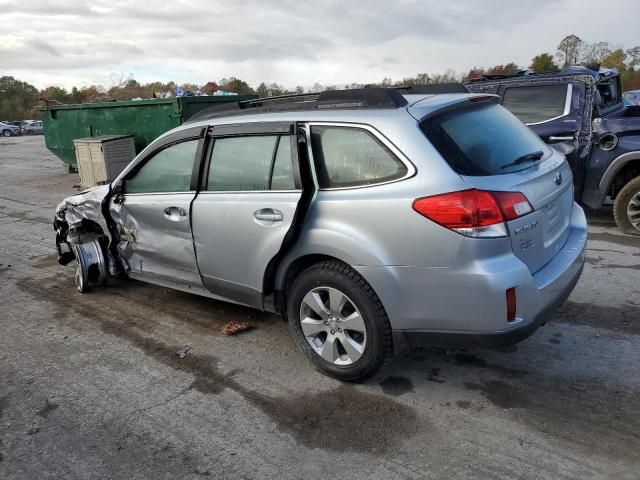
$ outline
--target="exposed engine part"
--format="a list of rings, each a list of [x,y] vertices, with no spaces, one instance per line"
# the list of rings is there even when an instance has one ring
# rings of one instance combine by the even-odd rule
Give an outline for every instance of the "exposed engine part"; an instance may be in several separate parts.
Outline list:
[[[78,263],[75,275],[75,283],[79,292],[83,293],[88,291],[91,287],[103,285],[107,279],[107,269],[102,247],[98,238],[94,238],[92,241],[73,245],[74,253]]]

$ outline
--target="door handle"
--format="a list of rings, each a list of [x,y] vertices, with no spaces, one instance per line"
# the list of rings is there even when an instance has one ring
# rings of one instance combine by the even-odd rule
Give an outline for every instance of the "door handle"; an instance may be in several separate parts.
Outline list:
[[[574,140],[574,137],[572,136],[550,136],[549,139],[549,141],[570,141]]]
[[[181,207],[172,206],[164,209],[164,215],[168,220],[173,221],[181,221],[187,219],[187,212]]]
[[[283,215],[281,211],[274,209],[268,208],[257,210],[254,214],[254,218],[261,221],[265,221],[276,222],[283,221]]]

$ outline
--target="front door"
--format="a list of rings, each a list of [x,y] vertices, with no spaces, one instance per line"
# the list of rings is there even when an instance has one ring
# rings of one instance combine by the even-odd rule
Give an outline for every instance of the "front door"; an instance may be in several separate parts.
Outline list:
[[[193,166],[199,151],[199,138],[187,137],[165,145],[152,153],[126,175],[121,185],[122,194],[111,199],[110,212],[120,236],[118,247],[120,256],[124,261],[130,276],[178,287],[202,287],[195,255],[190,225],[191,205],[196,193],[192,185]]]
[[[193,204],[192,229],[197,258],[204,285],[211,292],[226,299],[262,309],[262,291],[265,272],[270,261],[280,252],[285,236],[292,225],[302,193],[298,171],[297,144],[293,124],[273,124],[253,124],[231,128],[213,126],[213,141],[203,177],[202,188]]]

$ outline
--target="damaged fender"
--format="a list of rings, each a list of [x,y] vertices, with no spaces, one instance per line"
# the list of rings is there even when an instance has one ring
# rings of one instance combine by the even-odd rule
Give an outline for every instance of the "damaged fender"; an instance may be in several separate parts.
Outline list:
[[[81,292],[86,290],[94,284],[103,284],[106,280],[108,263],[110,273],[115,276],[118,272],[117,264],[110,253],[112,242],[112,236],[108,220],[104,213],[105,207],[110,197],[111,189],[110,184],[94,187],[76,195],[69,197],[59,204],[56,209],[53,225],[56,232],[56,247],[58,255],[58,262],[62,265],[67,265],[74,259],[78,260],[78,269],[76,273],[76,285]]]

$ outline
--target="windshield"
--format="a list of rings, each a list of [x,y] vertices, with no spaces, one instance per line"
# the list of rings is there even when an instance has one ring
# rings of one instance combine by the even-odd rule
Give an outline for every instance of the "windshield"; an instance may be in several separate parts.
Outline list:
[[[461,175],[478,176],[486,176],[510,173],[526,169],[550,156],[551,152],[541,139],[507,110],[499,105],[491,103],[453,110],[425,120],[421,125],[423,131],[434,146],[455,171]]]

